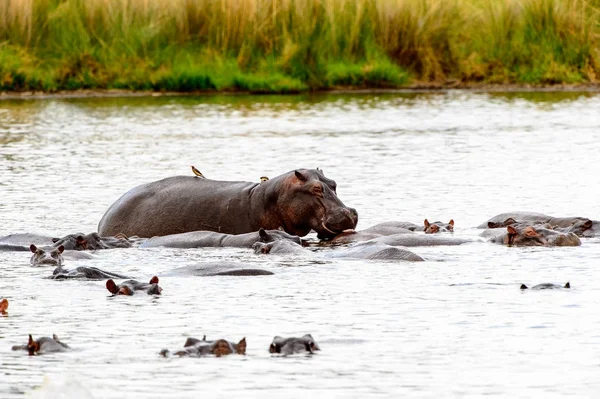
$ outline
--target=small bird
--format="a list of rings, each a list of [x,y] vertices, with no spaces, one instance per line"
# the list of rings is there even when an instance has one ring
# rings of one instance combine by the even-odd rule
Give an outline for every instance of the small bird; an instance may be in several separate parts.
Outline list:
[[[262,176],[261,178],[260,176],[260,181],[261,183],[269,180],[270,179],[266,176]]]
[[[205,178],[205,176],[197,169],[192,165],[191,168],[193,173],[197,176],[203,178]]]

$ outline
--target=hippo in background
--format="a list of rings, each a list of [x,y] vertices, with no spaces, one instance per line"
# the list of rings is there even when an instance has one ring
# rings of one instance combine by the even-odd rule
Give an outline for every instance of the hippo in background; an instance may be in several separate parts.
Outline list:
[[[279,336],[275,336],[269,348],[269,352],[272,354],[290,355],[300,353],[307,353],[312,354],[320,349],[310,333],[298,338],[293,337],[287,338],[283,338]]]
[[[564,286],[550,283],[544,283],[536,285],[530,288],[524,284],[521,284],[520,289],[523,290],[529,289],[534,290],[555,289],[571,289],[570,282],[567,282]]]
[[[98,231],[101,236],[120,234],[151,237],[205,230],[229,234],[241,234],[257,231],[261,228],[272,230],[283,227],[287,233],[303,237],[312,230],[316,231],[319,238],[333,237],[343,231],[355,229],[358,219],[358,214],[355,209],[345,206],[336,194],[336,182],[325,177],[322,171],[311,169],[298,169],[260,183],[221,181],[184,176],[176,176],[138,186],[127,192],[109,208],[99,223]]]
[[[184,357],[200,357],[210,355],[218,357],[231,354],[245,355],[246,351],[246,340],[244,336],[237,344],[224,339],[220,339],[215,341],[207,341],[205,335],[202,340],[189,337],[184,344],[184,348],[172,354],[175,356]],[[168,357],[170,354],[169,350],[164,349],[159,353],[164,357]]]
[[[136,291],[143,291],[150,295],[160,295],[162,291],[162,288],[158,286],[159,280],[157,276],[153,276],[149,282],[150,283],[143,283],[136,280],[128,280],[124,281],[120,284],[116,284],[113,279],[109,279],[106,283],[106,289],[114,295],[125,295],[129,296],[134,295]]]
[[[69,270],[59,266],[53,272],[52,276],[48,277],[49,279],[62,280],[70,279],[81,280],[92,280],[121,279],[130,279],[130,277],[102,270],[95,267],[90,267],[82,266]]]
[[[253,247],[255,254],[262,254],[290,255],[294,257],[311,256],[321,256],[331,258],[362,259],[375,260],[391,260],[414,261],[423,261],[424,259],[418,255],[406,249],[383,244],[367,242],[358,244],[348,248],[343,248],[335,250],[314,252],[306,249],[292,242],[280,240],[275,242],[267,243],[261,243],[257,242]]]
[[[54,334],[52,338],[48,337],[42,337],[34,341],[31,334],[29,336],[29,340],[27,345],[21,345],[13,346],[12,349],[13,351],[24,350],[28,351],[30,356],[38,354],[58,352],[64,352],[70,349],[70,347],[60,341],[58,337]]]
[[[439,221],[431,223],[426,218],[421,226],[410,222],[394,221],[383,222],[363,230],[352,232],[347,232],[339,234],[328,242],[332,244],[346,244],[354,242],[366,241],[380,237],[399,234],[409,234],[413,232],[424,232],[427,234],[432,234],[444,232],[453,232],[454,224],[453,218],[447,224]]]
[[[33,254],[30,259],[30,264],[36,266],[47,265],[62,266],[66,258],[72,260],[85,260],[94,259],[91,255],[74,251],[65,252],[65,248],[61,245],[57,247],[37,247],[32,243],[29,248]]]
[[[132,237],[131,239],[122,234],[118,234],[113,237],[101,237],[98,233],[94,232],[89,234],[78,233],[74,234],[70,234],[61,238],[52,238],[54,245],[57,246],[63,245],[66,250],[79,250],[77,251],[106,249],[121,248],[129,248],[142,241],[137,237]]]
[[[600,231],[600,221],[593,220],[581,217],[555,217],[539,213],[525,212],[511,212],[499,214],[495,216],[479,226],[477,228],[502,228],[514,225],[522,225],[524,224],[536,227],[539,226],[552,229],[564,233],[573,233],[581,237],[595,237]]]
[[[260,227],[259,231],[234,235],[208,231],[197,231],[170,235],[159,237],[152,237],[142,244],[140,248],[164,247],[181,248],[220,247],[228,247],[251,248],[256,241],[266,243],[281,240],[288,240],[302,246],[302,239],[297,236],[289,234],[282,230],[266,230]]]
[[[541,227],[535,227],[524,223],[519,225],[509,225],[505,230],[499,229],[489,229],[484,231],[481,236],[489,238],[491,242],[511,246],[581,246],[581,240],[573,233],[562,233],[554,230]]]
[[[180,277],[199,276],[203,277],[226,276],[258,276],[273,275],[274,273],[268,270],[252,268],[240,263],[234,262],[206,262],[208,263],[203,263],[177,268],[165,274],[165,276],[176,276]]]
[[[5,315],[7,314],[6,310],[8,309],[9,303],[7,299],[6,298],[2,298],[4,299],[0,300],[0,314]]]

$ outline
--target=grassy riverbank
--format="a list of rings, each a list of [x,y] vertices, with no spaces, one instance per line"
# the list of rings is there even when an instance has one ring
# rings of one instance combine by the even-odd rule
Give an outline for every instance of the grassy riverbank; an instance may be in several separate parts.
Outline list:
[[[159,90],[163,91],[238,90],[257,92],[292,92],[340,87],[397,88],[420,82],[427,84],[564,84],[593,83],[600,79],[600,0],[191,0],[6,0],[0,4],[0,90],[10,91],[31,90],[47,91],[89,89]]]

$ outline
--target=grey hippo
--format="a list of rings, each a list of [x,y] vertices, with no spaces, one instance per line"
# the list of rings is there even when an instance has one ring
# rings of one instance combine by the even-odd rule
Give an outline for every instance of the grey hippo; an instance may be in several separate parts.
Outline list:
[[[32,243],[29,248],[33,254],[30,259],[30,263],[35,266],[48,265],[60,266],[64,264],[65,259],[76,260],[87,260],[94,258],[89,254],[76,251],[65,251],[65,247],[61,245],[57,247],[37,247]]]
[[[234,235],[208,231],[197,231],[150,238],[140,248],[164,247],[181,248],[220,247],[241,247],[250,248],[257,241],[266,243],[278,240],[289,240],[302,245],[302,241],[300,237],[289,234],[282,230],[266,230],[261,228],[260,231]]]
[[[301,169],[292,171],[260,183],[235,181],[221,181],[183,176],[177,176],[141,185],[130,190],[109,207],[99,223],[98,231],[101,236],[110,236],[120,233],[145,237],[162,236],[204,230],[230,234],[241,234],[257,231],[261,228],[275,230],[281,227],[289,234],[304,236],[314,229],[320,238],[333,237],[341,232],[354,229],[358,221],[358,215],[355,209],[345,206],[336,194],[336,182],[325,177],[321,171],[310,169]]]
[[[59,340],[58,336],[53,334],[52,338],[48,337],[42,337],[36,340],[33,339],[30,333],[29,338],[27,345],[13,346],[12,350],[16,351],[19,350],[24,350],[28,351],[29,355],[33,355],[47,353],[60,352],[64,352],[70,349],[70,347]]]
[[[274,273],[270,271],[258,268],[253,268],[241,263],[235,262],[225,262],[207,262],[176,268],[165,274],[165,276],[176,276],[180,277],[199,276],[205,277],[224,276],[258,276],[273,275]]]
[[[552,229],[562,233],[573,233],[580,237],[595,237],[600,231],[600,221],[590,219],[582,217],[555,217],[539,213],[529,212],[509,212],[496,215],[477,227],[480,228],[503,228],[512,225],[524,225],[539,226]]]
[[[245,355],[246,351],[246,341],[245,337],[237,343],[231,342],[224,339],[219,339],[215,341],[207,341],[205,335],[202,340],[189,337],[184,344],[184,348],[173,353],[174,356],[187,357],[198,357],[212,355],[218,357],[231,354],[236,354]],[[164,349],[159,353],[166,358],[170,353],[167,349]]]
[[[52,276],[48,277],[49,279],[60,280],[94,280],[119,279],[130,279],[130,277],[111,272],[106,271],[93,267],[81,266],[70,270],[59,266],[53,272]]]
[[[330,240],[330,244],[345,244],[354,242],[365,241],[384,236],[399,234],[409,234],[413,232],[424,232],[427,234],[434,234],[444,232],[454,232],[454,221],[452,218],[447,224],[439,221],[430,223],[426,218],[421,226],[410,222],[394,221],[383,222],[365,229],[358,231],[343,232]]]
[[[564,285],[560,285],[549,283],[544,283],[536,285],[530,288],[533,290],[555,289],[571,289],[570,282],[568,282]],[[522,290],[529,289],[529,287],[524,284],[521,284],[520,289]]]
[[[283,338],[279,336],[275,336],[269,347],[269,352],[273,354],[278,354],[289,355],[299,353],[313,353],[320,350],[320,349],[311,334],[306,334],[299,338],[292,337],[288,338]]]
[[[162,291],[162,288],[158,286],[159,280],[157,276],[153,276],[149,282],[150,283],[145,283],[135,280],[128,280],[124,281],[120,284],[116,284],[113,279],[109,279],[106,283],[106,289],[114,295],[125,295],[129,296],[134,295],[136,291],[143,291],[150,295],[160,295]]]
[[[489,229],[484,231],[481,235],[489,238],[491,242],[511,246],[581,246],[581,240],[573,233],[563,233],[542,227],[525,224],[510,225],[504,229]]]

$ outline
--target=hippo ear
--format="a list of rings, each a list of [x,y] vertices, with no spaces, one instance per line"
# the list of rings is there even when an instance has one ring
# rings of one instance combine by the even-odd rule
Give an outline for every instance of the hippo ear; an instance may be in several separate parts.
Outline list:
[[[591,220],[587,220],[583,225],[584,228],[587,229],[592,228],[593,225],[593,221]]]
[[[516,229],[515,228],[511,226],[507,226],[507,231],[509,235],[516,235],[518,234]]]
[[[303,182],[307,181],[306,175],[305,177],[301,172],[300,172],[296,170],[294,172],[297,179]]]
[[[503,227],[500,223],[490,222],[489,221],[487,225],[488,227],[488,228],[492,229],[494,228]]]
[[[236,347],[236,353],[245,355],[246,349],[246,341],[245,336],[243,339],[239,341]]]
[[[153,276],[150,280],[149,284],[158,284],[159,282],[159,278],[157,276]]]
[[[536,237],[540,234],[535,230],[535,228],[531,226],[529,226],[525,228],[524,232],[525,236],[530,237]]]
[[[564,287],[565,288],[571,289],[569,288],[571,288],[570,283],[571,282],[567,282]]]
[[[452,226],[454,226],[454,221],[455,220],[451,219],[448,224]]]
[[[316,170],[322,174],[324,177],[324,173],[323,169],[322,169],[319,167],[317,167]]]
[[[31,244],[30,247],[29,246],[31,252],[35,253],[37,251],[37,247],[33,244]]]
[[[30,346],[34,345],[34,341],[31,334],[29,334],[28,346]]]
[[[425,228],[429,228],[430,224],[428,221],[428,219],[426,219],[425,218],[424,223]]]
[[[52,242],[55,243],[61,240],[59,239],[61,238],[52,238]]]
[[[269,237],[267,232],[266,232],[264,228],[260,228],[259,231],[259,236],[264,239],[268,238]]]
[[[58,249],[59,253],[63,253],[65,249],[66,248],[62,245],[58,247]]]
[[[115,294],[117,294],[119,290],[117,286],[113,280],[111,279],[109,279],[106,283],[106,287],[110,293],[117,295]]]
[[[525,284],[521,284],[520,288],[521,290],[528,289],[528,288]]]
[[[280,348],[274,343],[272,343],[269,348],[269,352],[272,353],[278,353],[280,352]]]
[[[261,248],[261,253],[264,254],[268,254],[270,251],[270,247],[266,245],[263,245]]]

